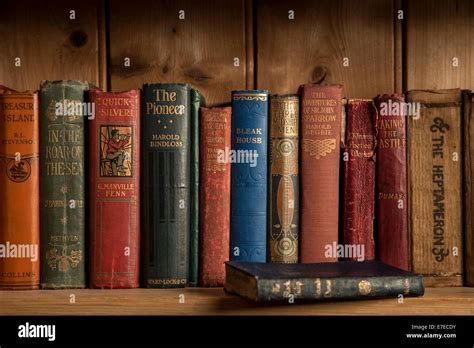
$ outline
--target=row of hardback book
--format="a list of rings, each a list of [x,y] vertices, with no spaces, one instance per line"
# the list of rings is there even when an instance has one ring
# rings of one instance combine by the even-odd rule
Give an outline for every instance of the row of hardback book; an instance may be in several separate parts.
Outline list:
[[[371,100],[345,100],[342,85],[307,84],[294,95],[270,95],[264,90],[232,91],[231,106],[205,107],[205,98],[188,84],[145,84],[143,88],[119,93],[104,92],[83,81],[43,81],[38,92],[19,92],[0,86],[0,289],[61,288],[105,288],[222,286],[225,278],[225,260],[282,263],[303,263],[378,260],[395,267],[423,274],[426,285],[447,286],[474,285],[474,262],[472,174],[474,167],[472,93],[458,89],[430,91],[413,90],[404,94],[380,95]]]

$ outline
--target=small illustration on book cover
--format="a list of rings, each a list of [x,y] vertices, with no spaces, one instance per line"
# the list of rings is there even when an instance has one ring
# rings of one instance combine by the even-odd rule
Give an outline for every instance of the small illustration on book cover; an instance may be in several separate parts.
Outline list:
[[[7,173],[8,177],[11,181],[19,183],[20,182],[26,181],[29,177],[31,172],[31,168],[30,163],[26,160],[20,160],[18,161],[14,160],[10,160],[7,165]]]
[[[108,126],[100,126],[100,137],[101,141],[100,150],[100,176],[105,177],[132,177],[132,133],[133,131],[131,126]]]

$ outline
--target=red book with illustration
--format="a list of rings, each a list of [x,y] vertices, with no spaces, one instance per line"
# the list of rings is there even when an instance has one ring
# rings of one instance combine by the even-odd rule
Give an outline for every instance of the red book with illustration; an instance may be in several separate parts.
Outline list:
[[[108,93],[93,89],[90,93],[90,101],[95,108],[95,116],[90,122],[89,130],[90,144],[89,148],[90,206],[90,287],[95,288],[134,288],[139,286],[140,208],[140,90],[117,93]]]

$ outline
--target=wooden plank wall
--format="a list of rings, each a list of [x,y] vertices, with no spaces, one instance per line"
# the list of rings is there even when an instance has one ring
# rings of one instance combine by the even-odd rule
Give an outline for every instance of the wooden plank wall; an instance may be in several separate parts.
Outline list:
[[[416,88],[474,88],[474,2],[469,0],[298,0],[204,0],[200,1],[188,0],[136,0],[132,2],[120,0],[3,0],[0,4],[0,83],[20,90],[37,89],[42,79],[84,79],[109,90],[117,91],[140,87],[145,82],[187,82],[201,89],[209,106],[230,102],[231,89],[265,88],[274,93],[294,93],[300,84],[319,81],[344,84],[346,98],[371,98],[378,94]],[[15,67],[15,57],[21,58],[21,67]],[[403,21],[397,18],[399,9],[403,9]],[[75,10],[76,18],[70,20],[70,10]],[[130,67],[123,65],[126,57],[130,58]],[[456,56],[459,65],[453,68],[452,61]],[[185,18],[179,19],[179,10],[184,10]],[[294,19],[289,19],[289,10],[294,11]],[[344,66],[344,58],[348,58],[349,66]]]
[[[245,89],[247,69],[246,50],[246,4],[244,0],[218,0],[194,1],[190,0],[160,1],[134,0],[136,1],[109,1],[109,43],[110,55],[109,60],[110,86],[112,90],[123,90],[140,87],[144,82],[187,82],[198,88],[205,97],[207,106],[229,102],[232,89]],[[123,66],[125,57],[130,57],[130,67]]]
[[[436,89],[455,88],[474,89],[474,0],[457,0],[453,1],[439,0],[412,0],[407,2],[407,14],[405,43],[406,47],[405,54],[406,59],[405,76],[405,83],[406,89]],[[453,66],[453,58],[458,58],[458,66]]]
[[[100,76],[101,69],[99,65],[101,52],[99,48],[99,12],[96,0],[58,0],[44,1],[22,0],[1,0],[0,5],[0,84],[6,85],[17,90],[37,90],[41,80],[76,79],[86,80],[96,85],[101,85]],[[20,58],[21,66],[16,66],[15,58]],[[70,11],[75,11],[75,19],[70,18]]]
[[[310,82],[343,83],[346,97],[353,98],[371,98],[382,92],[395,92],[395,84],[395,13],[393,0],[376,0],[354,1],[336,0],[314,1],[310,0],[298,1],[285,0],[281,1],[263,0],[256,3],[256,81],[257,87],[269,89],[276,93],[295,93],[299,85]],[[294,19],[289,19],[290,11],[294,11]]]

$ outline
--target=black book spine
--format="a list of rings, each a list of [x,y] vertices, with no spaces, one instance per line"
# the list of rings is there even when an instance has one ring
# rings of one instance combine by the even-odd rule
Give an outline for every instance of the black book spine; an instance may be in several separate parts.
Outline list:
[[[143,218],[143,246],[144,286],[156,288],[183,287],[187,285],[189,269],[190,199],[190,87],[185,84],[147,84],[143,86],[142,118],[142,146],[143,156],[142,161],[143,185],[142,200]]]
[[[280,301],[287,300],[291,298],[305,300],[350,300],[376,298],[396,298],[416,296],[420,296],[424,294],[423,276],[419,275],[410,276],[404,277],[352,277],[326,278],[324,277],[312,279],[305,278],[301,279],[262,279],[258,281],[257,297],[257,301]]]

